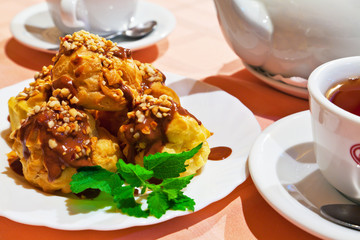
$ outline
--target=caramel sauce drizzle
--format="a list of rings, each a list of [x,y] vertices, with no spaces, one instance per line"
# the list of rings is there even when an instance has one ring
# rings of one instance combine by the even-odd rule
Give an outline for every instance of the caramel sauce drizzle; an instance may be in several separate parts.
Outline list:
[[[211,151],[208,157],[209,160],[223,160],[230,156],[232,152],[232,149],[228,147],[224,146],[220,146],[218,147],[214,147],[210,149]]]

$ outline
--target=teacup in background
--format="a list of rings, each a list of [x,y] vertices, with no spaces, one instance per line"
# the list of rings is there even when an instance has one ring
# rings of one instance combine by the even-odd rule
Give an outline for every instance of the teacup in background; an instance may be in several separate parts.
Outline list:
[[[101,35],[111,32],[115,32],[123,30],[127,28],[133,19],[137,6],[138,0],[63,0],[47,0],[47,2],[51,16],[57,28],[64,33],[72,33],[80,30],[84,30]]]
[[[360,76],[360,56],[358,57],[351,57],[334,60],[324,64],[315,69],[311,74],[309,78],[308,86],[310,97],[310,103],[316,160],[320,170],[323,175],[327,180],[331,184],[338,190],[351,199],[360,202],[360,121],[360,117],[344,110],[332,103],[324,96],[330,87],[351,77],[355,77]]]

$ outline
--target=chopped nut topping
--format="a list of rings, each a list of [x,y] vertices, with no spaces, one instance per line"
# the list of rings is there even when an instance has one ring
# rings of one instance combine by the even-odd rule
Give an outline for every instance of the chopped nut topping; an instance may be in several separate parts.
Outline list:
[[[125,49],[118,46],[117,43],[113,43],[113,42],[97,35],[91,34],[85,31],[79,31],[71,35],[67,35],[61,39],[60,49],[59,53],[55,57],[55,59],[58,58],[63,51],[74,51],[79,48],[83,46],[89,50],[95,52],[99,54],[99,56],[102,60],[103,65],[107,67],[112,64],[112,58],[115,57],[131,58],[131,52],[129,49]]]
[[[160,131],[156,128],[158,128],[160,119],[166,118],[171,116],[172,109],[176,107],[176,103],[172,99],[171,97],[166,95],[162,95],[158,98],[151,95],[144,94],[136,101],[134,110],[126,114],[130,122],[129,128],[123,127],[120,128],[120,132],[128,131],[136,141],[140,141],[137,145],[138,148],[141,148],[140,143],[146,136],[150,136],[154,130],[154,132]],[[148,118],[148,120],[145,119]]]
[[[40,111],[41,107],[39,105],[35,105],[37,106],[34,106],[34,112],[37,113]]]
[[[53,108],[56,107],[60,107],[60,103],[56,98],[55,100],[51,99],[50,98],[49,104],[48,102],[49,107]]]
[[[159,112],[157,112],[156,115],[157,118],[162,118],[164,116]]]
[[[138,119],[138,122],[143,122],[143,119],[144,120],[142,116],[149,116],[150,112],[157,118],[161,118],[169,116],[170,111],[173,104],[172,102],[172,98],[171,97],[166,95],[162,95],[158,98],[156,98],[150,95],[145,94],[140,98],[140,102],[138,105],[137,111],[142,112],[143,112],[143,114],[137,113],[135,114]],[[131,114],[127,113],[129,118],[133,118],[134,116],[130,113]]]
[[[48,123],[48,127],[51,128],[53,128],[55,124],[53,120],[50,120]]]
[[[136,139],[140,137],[140,134],[137,132],[132,136]]]
[[[57,97],[61,92],[61,89],[55,89],[53,92],[53,96]]]
[[[135,114],[138,119],[138,122],[143,122],[145,119],[144,113],[143,115],[138,109]]]
[[[76,152],[81,152],[82,149],[80,148],[82,147],[76,146],[75,148]]]
[[[18,100],[26,100],[50,89],[51,87],[51,78],[50,73],[53,66],[51,65],[47,67],[45,66],[43,67],[41,72],[39,72],[35,73],[34,78],[35,81],[31,82],[29,87],[24,88],[24,90],[17,95],[16,98]]]
[[[141,143],[140,141],[139,146],[141,149],[145,149],[146,147],[146,143],[142,142]]]
[[[141,128],[141,132],[144,134],[150,134],[151,132],[148,126],[145,126],[142,130]]]
[[[78,113],[78,111],[76,109],[72,108],[69,110],[69,112],[72,117],[76,117]]]
[[[160,105],[159,109],[161,112],[166,113],[170,111],[170,108],[161,106]]]
[[[49,147],[52,149],[56,148],[58,144],[57,143],[55,139],[50,139],[48,142]]]
[[[20,97],[26,97],[24,98],[28,97],[28,94],[24,92],[21,92],[17,95]],[[26,90],[28,90],[27,88]]]
[[[139,69],[141,74],[142,74],[143,78],[145,81],[154,82],[162,82],[165,80],[163,74],[158,70],[151,64],[147,63],[142,63],[138,61],[135,61],[135,62]]]
[[[70,94],[70,90],[67,88],[63,88],[62,87],[61,92],[62,97],[66,97]]]
[[[74,97],[71,98],[70,101],[71,104],[75,104],[79,102],[79,99],[78,98],[74,96]]]

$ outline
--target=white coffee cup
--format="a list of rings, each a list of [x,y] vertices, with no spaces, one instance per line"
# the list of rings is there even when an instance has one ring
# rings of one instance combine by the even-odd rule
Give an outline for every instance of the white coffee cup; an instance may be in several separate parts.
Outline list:
[[[321,172],[328,182],[350,199],[360,202],[360,117],[345,110],[337,106],[325,97],[326,92],[334,85],[351,77],[355,77],[360,76],[360,56],[344,58],[331,61],[324,64],[315,69],[310,75],[308,85],[310,96],[310,103],[316,160]]]
[[[76,31],[83,30],[89,31],[89,32],[101,35],[106,33],[120,31],[127,28],[133,19],[136,11],[138,0],[63,0],[47,0],[49,11],[56,27],[64,33],[72,33]]]

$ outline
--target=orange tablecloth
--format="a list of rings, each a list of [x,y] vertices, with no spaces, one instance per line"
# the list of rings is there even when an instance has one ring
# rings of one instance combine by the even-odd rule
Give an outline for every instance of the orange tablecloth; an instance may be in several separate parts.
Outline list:
[[[148,0],[168,8],[176,16],[177,22],[176,28],[169,37],[148,48],[134,52],[133,57],[144,62],[150,62],[163,71],[175,73],[203,81],[217,86],[240,100],[254,113],[259,123],[263,129],[275,121],[292,113],[308,109],[308,101],[284,94],[268,86],[247,71],[237,56],[231,51],[222,35],[217,19],[214,3],[210,0]],[[25,225],[0,217],[0,240],[25,239],[50,239],[54,240],[91,239],[241,239],[315,239],[315,237],[302,230],[285,219],[269,206],[259,193],[250,177],[227,197],[195,213],[150,226],[138,227],[115,231],[62,231],[44,227]],[[13,38],[10,32],[9,25],[13,17],[23,9],[37,3],[42,0],[1,0],[0,14],[0,88],[4,87],[29,78],[44,65],[49,65],[53,55],[36,51],[22,45]]]

